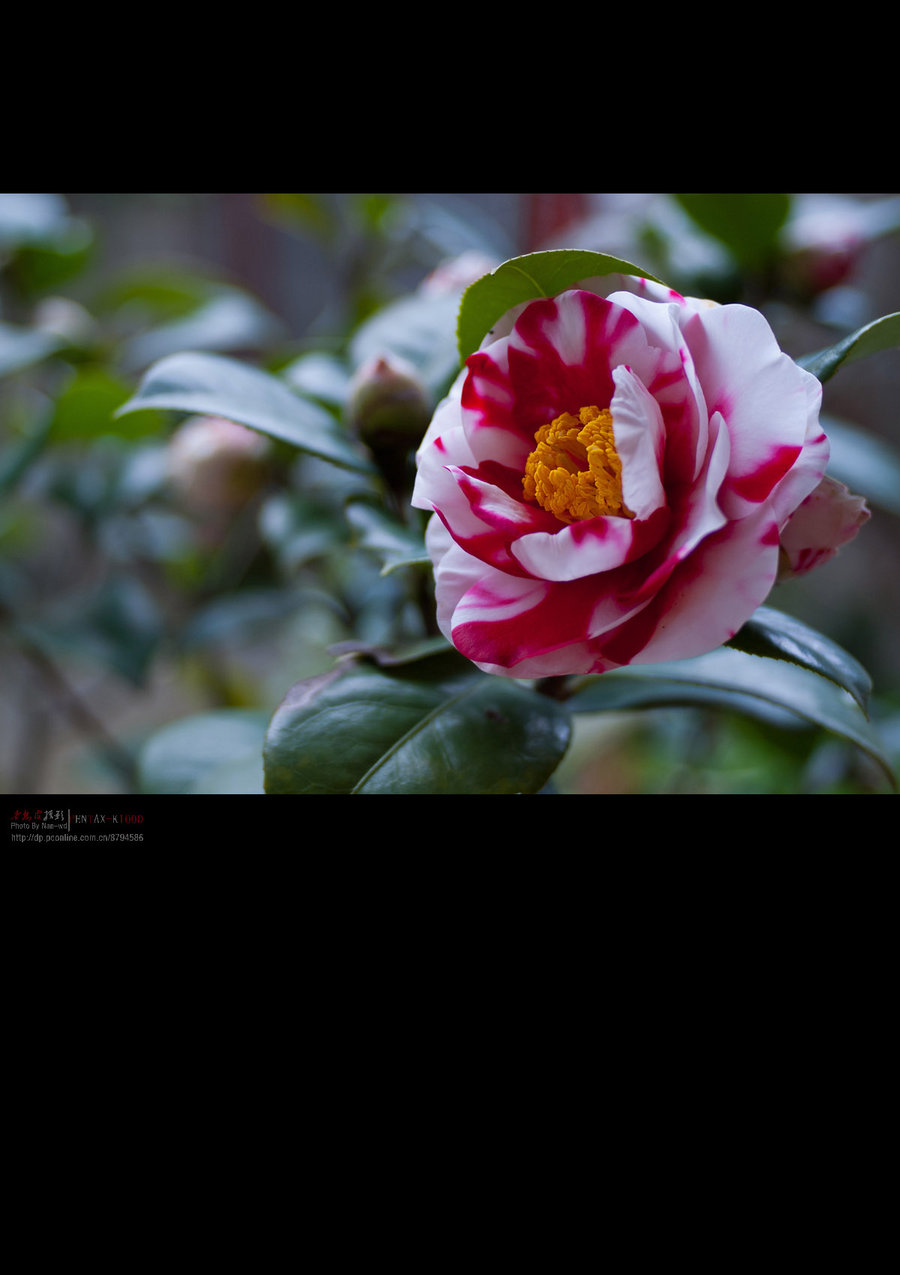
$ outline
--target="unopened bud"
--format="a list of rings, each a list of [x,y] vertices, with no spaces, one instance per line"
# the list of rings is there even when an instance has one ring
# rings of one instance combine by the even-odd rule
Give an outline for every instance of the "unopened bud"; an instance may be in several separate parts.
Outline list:
[[[270,443],[264,436],[236,422],[213,416],[199,416],[188,419],[174,433],[168,446],[168,474],[173,488],[185,506],[200,513],[227,513],[237,509],[260,490],[266,478],[270,456]]]
[[[411,364],[395,355],[383,354],[372,358],[360,366],[351,380],[348,405],[350,423],[364,441],[374,448],[402,445],[412,446],[422,438],[431,416],[431,404],[425,388]]]

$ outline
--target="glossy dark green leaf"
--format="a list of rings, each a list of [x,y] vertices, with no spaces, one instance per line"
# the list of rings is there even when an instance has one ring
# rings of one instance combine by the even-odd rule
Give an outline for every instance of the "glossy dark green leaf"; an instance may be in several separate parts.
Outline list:
[[[370,471],[371,463],[325,408],[296,394],[278,378],[264,371],[223,356],[199,352],[185,352],[168,356],[147,370],[135,395],[118,410],[117,416],[151,408],[221,416],[255,429],[313,455],[348,469]]]
[[[783,659],[810,669],[848,691],[865,712],[872,687],[871,676],[854,657],[832,640],[796,619],[770,607],[760,607],[729,643],[728,646],[751,654]]]
[[[512,307],[535,298],[552,296],[587,279],[618,273],[660,281],[641,267],[622,259],[590,251],[561,249],[527,254],[507,261],[468,287],[460,304],[457,325],[458,350],[461,363],[475,350],[497,321]]]
[[[271,794],[518,794],[539,792],[568,748],[571,725],[566,708],[522,685],[467,669],[454,677],[413,676],[412,671],[429,664],[425,661],[391,673],[365,665],[352,665],[296,685],[274,715],[268,731],[264,753],[266,791]]]
[[[753,269],[760,267],[775,253],[780,233],[788,218],[792,203],[790,195],[781,193],[699,193],[695,194],[676,194],[674,198],[702,230],[725,245],[742,267]]]
[[[141,792],[151,794],[263,794],[262,748],[268,715],[257,710],[221,709],[181,719],[162,727],[146,741],[138,756],[138,773]]]
[[[900,311],[882,317],[862,327],[832,346],[813,354],[795,360],[824,383],[844,364],[893,348],[900,348]]]
[[[634,665],[594,677],[581,679],[567,703],[573,711],[594,712],[699,704],[752,714],[766,721],[793,720],[816,726],[858,746],[881,766],[892,785],[897,782],[880,739],[855,699],[845,690],[810,669],[783,660],[769,659],[725,646],[700,657],[651,665]]]

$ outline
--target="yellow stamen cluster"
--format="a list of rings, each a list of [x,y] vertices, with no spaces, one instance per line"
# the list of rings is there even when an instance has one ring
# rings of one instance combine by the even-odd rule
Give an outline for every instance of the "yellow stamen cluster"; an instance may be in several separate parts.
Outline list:
[[[603,515],[635,517],[623,502],[620,460],[615,447],[612,416],[608,409],[586,406],[580,409],[577,417],[565,412],[547,425],[541,426],[535,434],[536,447],[527,459],[523,487],[526,499],[535,501],[562,521],[570,523]]]

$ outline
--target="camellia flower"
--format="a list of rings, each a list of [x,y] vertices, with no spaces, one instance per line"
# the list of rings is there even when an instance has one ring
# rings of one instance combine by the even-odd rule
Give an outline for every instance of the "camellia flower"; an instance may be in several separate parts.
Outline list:
[[[763,315],[751,308],[689,299],[647,280],[615,274],[514,308],[488,334],[436,411],[418,452],[414,506],[433,511],[425,538],[435,568],[437,617],[441,630],[465,656],[487,672],[521,678],[602,672],[625,665],[691,657],[714,649],[732,637],[769,594],[781,566],[813,565],[854,534],[868,513],[859,501],[850,509],[835,483],[822,484],[830,447],[818,420],[822,385],[781,350]],[[802,509],[803,525],[795,543],[790,520]],[[803,503],[819,492],[814,510]]]

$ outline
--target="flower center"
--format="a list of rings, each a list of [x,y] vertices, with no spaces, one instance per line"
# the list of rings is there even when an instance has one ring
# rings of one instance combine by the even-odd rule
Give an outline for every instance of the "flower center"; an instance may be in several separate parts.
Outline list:
[[[624,505],[621,480],[621,462],[615,447],[612,416],[609,410],[586,405],[580,409],[577,417],[565,412],[548,424],[541,426],[535,434],[536,447],[528,457],[522,483],[526,499],[535,501],[562,521],[569,523],[604,515],[633,518],[634,514]]]

